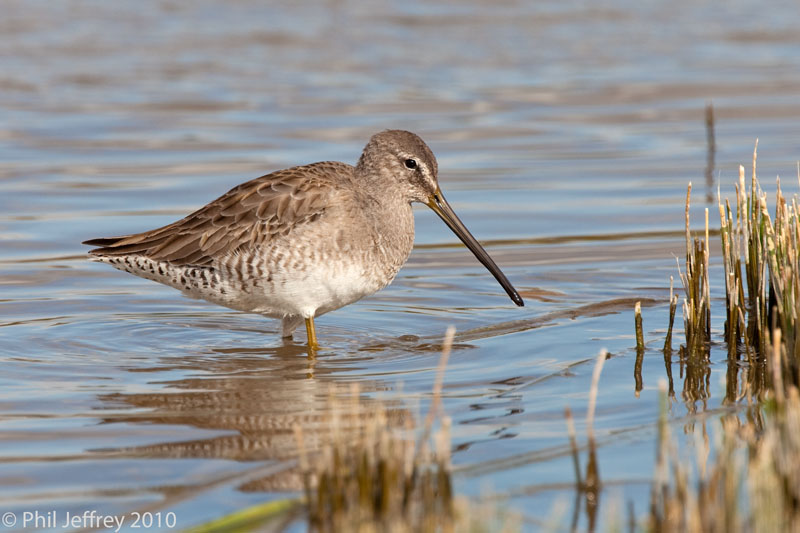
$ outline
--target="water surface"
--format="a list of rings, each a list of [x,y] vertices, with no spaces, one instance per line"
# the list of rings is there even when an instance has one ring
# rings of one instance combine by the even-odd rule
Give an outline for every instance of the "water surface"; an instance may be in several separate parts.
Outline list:
[[[442,336],[451,323],[459,331],[445,380],[444,409],[452,419],[457,491],[475,496],[486,490],[507,498],[533,528],[562,507],[565,528],[572,522],[574,482],[562,409],[572,407],[581,437],[594,358],[603,348],[610,352],[601,381],[596,422],[603,503],[631,501],[638,515],[645,513],[653,462],[658,383],[666,374],[659,348],[666,327],[669,278],[682,251],[684,186],[695,182],[693,219],[699,229],[707,197],[731,192],[739,163],[749,164],[756,136],[764,185],[780,174],[794,193],[800,112],[800,39],[796,5],[728,4],[607,2],[592,8],[560,3],[295,2],[280,6],[251,2],[9,1],[4,3],[0,47],[0,492],[1,510],[115,514],[143,510],[175,512],[182,528],[261,501],[298,493],[293,426],[299,424],[315,444],[324,443],[331,397],[346,397],[357,383],[363,404],[389,400],[399,421],[426,411]],[[441,185],[455,209],[527,300],[519,309],[430,210],[418,208],[415,252],[393,284],[382,292],[317,320],[324,349],[310,362],[301,343],[282,345],[276,322],[183,298],[177,291],[86,261],[82,239],[141,231],[171,222],[248,179],[279,168],[320,160],[355,162],[370,135],[387,127],[417,131],[438,155]],[[705,399],[683,394],[681,367],[673,362],[677,393],[669,414],[679,434],[701,429],[724,402],[725,351],[713,352]],[[649,346],[643,365],[643,390],[635,394],[633,302],[643,301]],[[707,149],[703,107],[713,99],[716,120],[716,152],[711,184],[706,181]],[[581,507],[578,523],[583,530],[592,524]],[[598,524],[606,523],[608,506],[602,504]],[[716,282],[711,295],[721,299],[724,288]],[[721,311],[713,324],[720,335]]]

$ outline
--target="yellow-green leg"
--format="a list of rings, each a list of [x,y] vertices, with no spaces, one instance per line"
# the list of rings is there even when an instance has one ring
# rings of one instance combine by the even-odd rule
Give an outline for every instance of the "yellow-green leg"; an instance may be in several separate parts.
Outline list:
[[[305,323],[307,335],[308,343],[308,347],[312,350],[316,350],[319,346],[316,335],[313,317],[308,317],[310,318],[305,318]]]

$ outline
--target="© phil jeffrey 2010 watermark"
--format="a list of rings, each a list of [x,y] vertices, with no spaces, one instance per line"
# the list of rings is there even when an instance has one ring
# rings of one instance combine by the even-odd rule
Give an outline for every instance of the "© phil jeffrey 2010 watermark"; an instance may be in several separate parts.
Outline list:
[[[177,518],[175,512],[133,512],[117,515],[103,515],[94,510],[88,510],[81,513],[76,513],[65,511],[49,510],[51,511],[34,511],[4,512],[0,518],[3,527],[21,530],[28,528],[34,529],[92,529],[119,532],[122,527],[133,529],[171,529],[177,526]]]

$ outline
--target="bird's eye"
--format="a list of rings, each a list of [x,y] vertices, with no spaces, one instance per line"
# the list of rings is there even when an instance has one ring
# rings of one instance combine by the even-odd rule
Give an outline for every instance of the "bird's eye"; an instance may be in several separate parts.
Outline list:
[[[412,159],[406,159],[404,162],[405,167],[412,170],[417,168],[417,164],[416,160]]]

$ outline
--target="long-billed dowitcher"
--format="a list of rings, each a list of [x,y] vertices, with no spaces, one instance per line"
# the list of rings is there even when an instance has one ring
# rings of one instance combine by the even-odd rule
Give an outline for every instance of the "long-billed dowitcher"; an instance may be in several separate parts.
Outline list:
[[[524,301],[497,266],[456,215],[439,189],[437,160],[430,149],[416,134],[400,130],[387,130],[371,137],[355,167],[339,162],[320,162],[273,172],[240,185],[186,217],[164,227],[132,235],[88,240],[84,244],[100,246],[89,252],[93,258],[133,274],[177,288],[190,297],[201,298],[230,308],[282,319],[282,335],[289,338],[301,322],[305,321],[309,349],[317,348],[314,318],[372,294],[390,284],[411,253],[415,234],[411,202],[425,203],[439,216],[485,266],[519,307]]]

